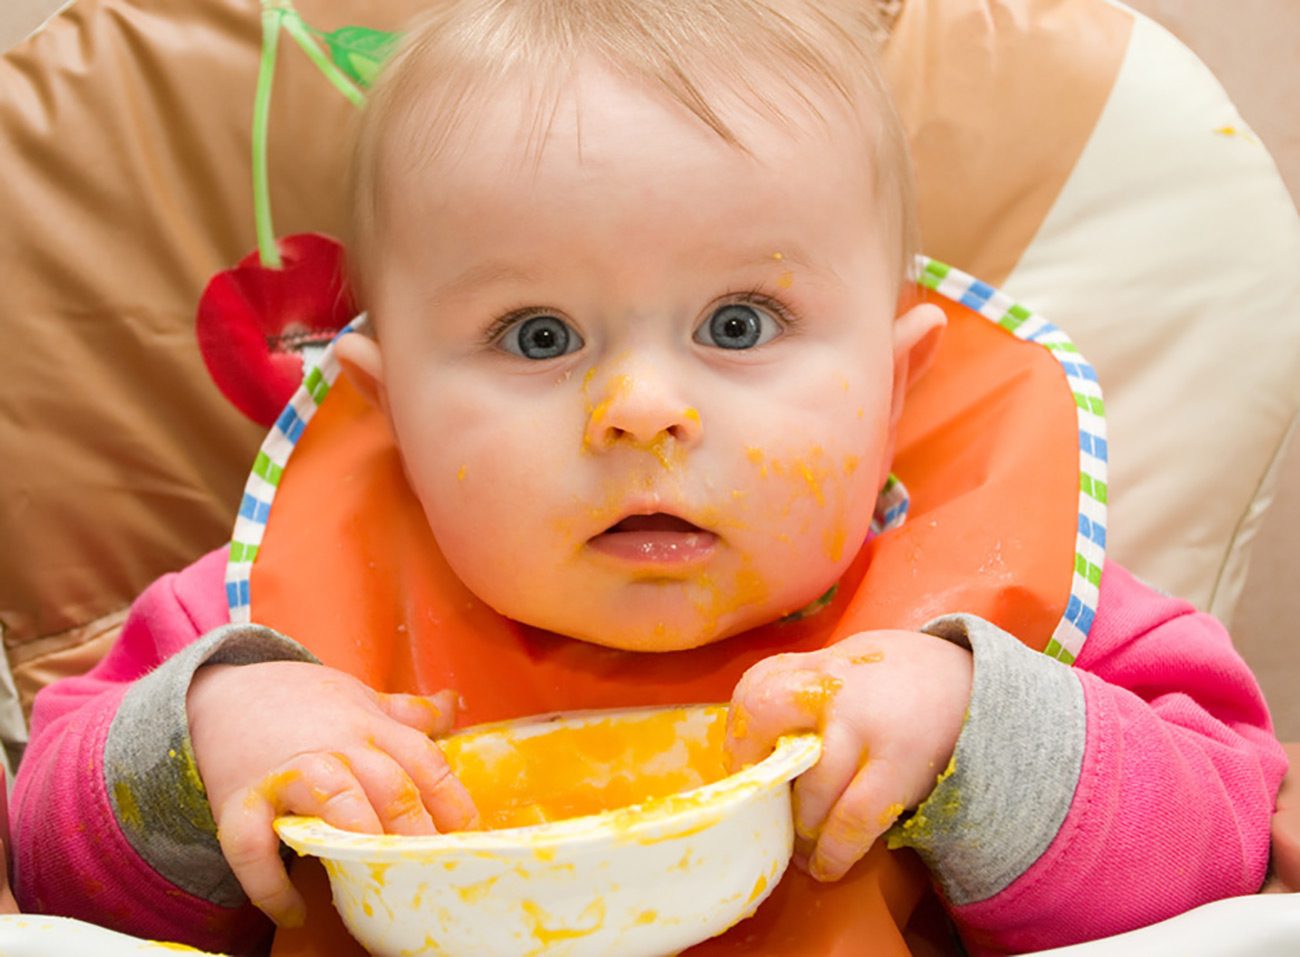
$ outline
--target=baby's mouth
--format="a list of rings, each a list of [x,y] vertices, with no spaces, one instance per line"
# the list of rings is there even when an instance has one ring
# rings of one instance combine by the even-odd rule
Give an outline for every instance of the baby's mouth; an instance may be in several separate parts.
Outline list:
[[[630,563],[652,565],[672,565],[689,564],[705,559],[715,546],[718,538],[715,534],[675,515],[658,512],[626,516],[588,541],[591,547],[602,554]]]
[[[627,516],[606,530],[605,534],[635,533],[642,532],[673,532],[685,534],[703,532],[699,527],[677,516],[665,513]]]

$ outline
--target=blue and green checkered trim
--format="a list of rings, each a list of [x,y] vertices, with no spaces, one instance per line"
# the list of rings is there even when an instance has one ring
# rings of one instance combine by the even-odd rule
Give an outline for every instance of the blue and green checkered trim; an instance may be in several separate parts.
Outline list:
[[[307,366],[303,381],[264,440],[245,486],[232,537],[225,579],[226,595],[232,623],[244,623],[250,621],[250,582],[252,566],[260,547],[274,497],[289,457],[307,425],[337,378],[339,367],[332,348],[327,348],[320,353],[316,362]],[[339,334],[357,329],[367,320],[363,313],[346,326]]]
[[[1020,338],[1041,345],[1061,364],[1075,397],[1078,415],[1080,455],[1080,497],[1074,573],[1069,604],[1045,653],[1071,664],[1084,643],[1096,612],[1106,542],[1107,452],[1103,399],[1096,373],[1062,331],[984,282],[927,257],[918,257],[916,267],[919,284],[966,306]],[[250,620],[250,576],[282,472],[301,434],[338,376],[339,368],[331,347],[308,369],[303,382],[264,441],[247,482],[234,532],[226,575],[227,596],[232,623]],[[872,530],[878,533],[901,525],[907,516],[908,498],[905,487],[892,474],[878,500]],[[343,331],[359,329],[366,320],[363,313]]]
[[[871,534],[875,535],[899,527],[905,522],[910,504],[910,496],[902,482],[891,471],[884,486],[878,494],[870,527]]]
[[[1107,493],[1107,447],[1104,400],[1096,372],[1063,331],[986,283],[944,264],[920,255],[916,262],[917,279],[922,286],[964,305],[1023,340],[1044,346],[1062,366],[1075,399],[1078,423],[1080,476],[1079,509],[1075,548],[1075,566],[1067,608],[1044,652],[1068,664],[1074,661],[1083,645],[1096,614],[1106,541]]]

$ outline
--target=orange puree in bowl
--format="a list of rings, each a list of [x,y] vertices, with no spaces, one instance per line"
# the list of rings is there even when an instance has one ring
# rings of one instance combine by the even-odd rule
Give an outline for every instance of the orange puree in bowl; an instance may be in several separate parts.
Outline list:
[[[713,783],[727,775],[722,758],[726,707],[711,706],[700,708],[678,708],[633,715],[607,715],[577,723],[543,722],[531,725],[499,726],[455,735],[439,742],[452,768],[472,796],[487,829],[519,827],[587,815],[637,804]]]

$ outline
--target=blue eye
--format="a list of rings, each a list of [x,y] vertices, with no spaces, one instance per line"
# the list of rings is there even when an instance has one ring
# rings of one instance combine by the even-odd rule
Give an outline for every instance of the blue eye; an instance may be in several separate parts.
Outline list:
[[[731,350],[747,350],[765,343],[776,337],[782,331],[779,322],[768,312],[743,303],[732,303],[720,307],[714,311],[696,333],[695,342]]]
[[[532,360],[544,360],[574,352],[584,344],[581,337],[562,319],[553,315],[535,315],[510,327],[499,340],[504,351]]]

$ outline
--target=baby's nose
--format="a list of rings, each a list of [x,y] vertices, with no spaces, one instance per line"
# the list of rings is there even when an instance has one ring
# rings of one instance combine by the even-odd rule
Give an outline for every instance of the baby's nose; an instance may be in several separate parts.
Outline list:
[[[690,447],[697,443],[702,433],[702,424],[698,410],[688,405],[663,382],[643,375],[619,374],[609,380],[598,401],[589,407],[584,443],[588,448],[604,448],[622,444],[652,448],[666,437],[672,439],[680,447]]]

